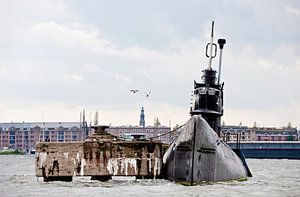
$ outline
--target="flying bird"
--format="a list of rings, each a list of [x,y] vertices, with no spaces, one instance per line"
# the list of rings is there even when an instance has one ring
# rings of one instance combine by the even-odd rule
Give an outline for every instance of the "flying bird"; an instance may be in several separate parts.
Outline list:
[[[150,90],[149,93],[146,93],[145,91],[146,97],[150,97],[149,96],[151,92]]]
[[[136,93],[140,90],[135,89],[131,89],[130,91],[134,93]]]

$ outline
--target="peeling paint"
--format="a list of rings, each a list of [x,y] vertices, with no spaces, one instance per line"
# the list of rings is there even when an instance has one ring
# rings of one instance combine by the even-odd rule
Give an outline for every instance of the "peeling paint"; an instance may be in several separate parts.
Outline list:
[[[68,158],[69,153],[68,152],[64,152],[63,154],[65,159],[69,159]]]
[[[125,175],[127,176],[128,175],[127,170],[128,165],[127,164],[126,162],[122,162],[122,160],[120,164],[121,170],[120,168],[121,173],[124,173],[125,170]]]
[[[128,169],[129,170],[132,168],[134,168],[134,174],[137,175],[138,175],[137,166],[137,160],[134,158],[112,158],[108,160],[108,162],[107,169],[111,175],[116,175],[120,173],[122,174],[124,173],[127,177],[129,173]]]
[[[156,175],[160,174],[160,169],[161,171],[160,166],[160,159],[156,158],[155,159],[154,169],[153,172],[154,176],[158,176]]]
[[[84,167],[86,164],[86,163],[85,159],[83,159],[81,160],[81,164],[80,175],[83,176],[84,176]]]
[[[36,158],[36,176],[48,177],[75,176],[125,176],[123,177],[136,176],[151,177],[160,175],[160,169],[162,164],[161,159],[161,153],[162,147],[160,143],[146,142],[125,142],[105,141],[101,143],[90,141],[79,143],[69,143],[65,144],[57,143],[47,143],[47,153],[44,149],[46,143],[39,143],[35,146],[37,151]],[[47,173],[51,172],[54,160],[59,163],[59,173]]]
[[[47,157],[47,153],[43,152],[40,152],[38,156],[40,160],[40,166],[42,167],[44,163],[45,162]]]
[[[136,176],[137,174],[137,163],[136,159],[132,158],[125,158],[124,160],[126,168],[126,172],[125,173],[127,177],[128,173],[128,165],[131,169],[133,167],[135,171],[134,170]]]
[[[108,160],[107,170],[108,170],[110,174],[115,175],[117,175],[119,168],[118,162],[118,158],[112,158]]]
[[[149,153],[149,157],[148,162],[149,160],[149,165],[148,170],[149,168],[149,173],[151,173],[152,164],[151,159],[152,161],[152,153]]]
[[[81,161],[80,160],[80,156],[78,152],[76,156],[77,162]]]

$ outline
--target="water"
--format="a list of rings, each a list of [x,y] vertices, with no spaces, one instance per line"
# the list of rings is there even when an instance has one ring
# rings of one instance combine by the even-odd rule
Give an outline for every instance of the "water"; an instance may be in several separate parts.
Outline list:
[[[44,183],[40,177],[38,180],[34,173],[34,155],[0,155],[0,196],[73,196],[144,196],[142,197],[152,196],[235,196],[300,196],[300,160],[279,160],[257,159],[246,159],[254,177],[242,182],[235,181],[193,186],[184,186],[165,180],[158,180],[116,181],[111,180],[107,182],[91,181],[89,177],[77,177],[73,178],[73,182],[54,182]]]

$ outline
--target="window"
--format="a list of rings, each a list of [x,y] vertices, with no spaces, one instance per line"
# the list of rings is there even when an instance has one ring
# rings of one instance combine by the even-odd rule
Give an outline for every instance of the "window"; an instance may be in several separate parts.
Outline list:
[[[48,141],[49,139],[49,131],[44,131],[44,141]]]
[[[63,142],[64,140],[64,131],[59,131],[58,134],[58,140],[59,142]]]
[[[72,141],[77,141],[77,135],[72,135]]]

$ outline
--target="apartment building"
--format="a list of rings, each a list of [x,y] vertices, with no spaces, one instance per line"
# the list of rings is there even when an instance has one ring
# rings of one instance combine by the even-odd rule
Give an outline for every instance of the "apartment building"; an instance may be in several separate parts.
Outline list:
[[[284,127],[280,128],[270,127],[257,127],[237,126],[223,126],[221,130],[221,137],[226,141],[235,141],[239,138],[240,141],[297,141],[298,139],[298,132],[296,128],[292,128]]]
[[[89,135],[91,131],[85,127],[82,126],[82,123],[78,122],[26,122],[16,123],[12,122],[10,123],[0,123],[0,149],[15,149],[22,150],[28,153],[30,149],[34,149],[36,142],[44,141],[53,142],[61,142],[82,141]]]
[[[298,139],[298,133],[296,128],[289,128],[285,127],[281,128],[267,127],[261,127],[257,128],[253,128],[253,132],[255,132],[256,136],[256,141],[297,141]]]

